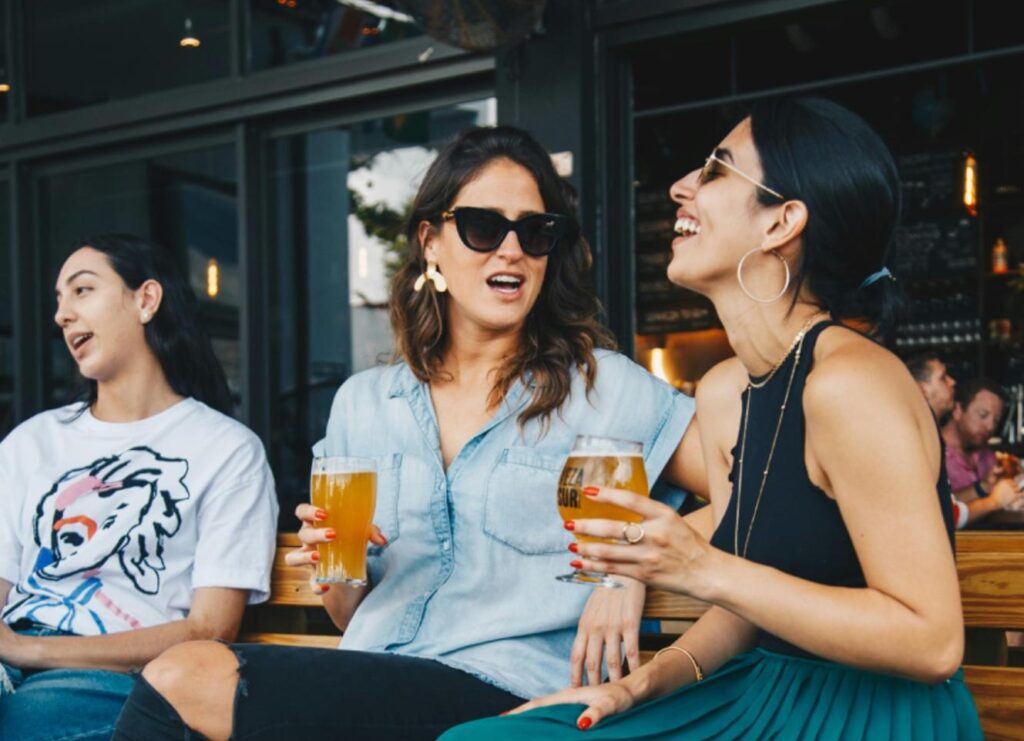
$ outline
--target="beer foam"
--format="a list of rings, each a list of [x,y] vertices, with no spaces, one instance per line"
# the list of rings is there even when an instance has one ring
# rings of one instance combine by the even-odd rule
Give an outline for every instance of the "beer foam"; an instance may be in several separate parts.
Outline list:
[[[616,452],[609,452],[571,451],[568,457],[575,458],[610,458],[614,457],[621,458],[643,458],[643,453],[627,452],[618,453]]]

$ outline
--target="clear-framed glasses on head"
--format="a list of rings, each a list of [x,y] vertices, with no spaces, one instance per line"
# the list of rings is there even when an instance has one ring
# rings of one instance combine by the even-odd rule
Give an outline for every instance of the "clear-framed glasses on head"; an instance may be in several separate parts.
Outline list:
[[[699,182],[703,184],[709,181],[719,173],[715,171],[718,167],[722,167],[740,176],[758,188],[783,201],[787,199],[777,191],[767,186],[728,162],[719,157],[713,152],[706,159],[699,176]]]

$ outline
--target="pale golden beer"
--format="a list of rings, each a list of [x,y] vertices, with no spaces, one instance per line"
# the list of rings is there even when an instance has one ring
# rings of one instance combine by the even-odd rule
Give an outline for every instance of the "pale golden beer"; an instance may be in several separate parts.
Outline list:
[[[598,502],[582,493],[583,488],[589,486],[600,486],[627,490],[642,496],[649,496],[649,490],[642,455],[581,455],[573,454],[567,459],[559,482],[558,503],[559,512],[564,521],[580,519],[608,519],[626,522],[639,522],[643,518],[636,513],[611,504]],[[577,534],[577,539],[584,542],[617,542],[612,540]]]
[[[642,443],[591,436],[579,436],[563,468],[558,485],[557,499],[558,509],[563,521],[583,519],[609,519],[624,522],[640,522],[643,518],[636,513],[611,504],[597,502],[583,494],[583,489],[590,486],[608,487],[627,490],[642,496],[650,496],[642,452]],[[565,581],[613,587],[623,586],[605,575],[578,571],[557,578]],[[583,542],[620,542],[616,540],[575,535],[577,540]]]
[[[327,512],[327,519],[317,523],[318,527],[335,530],[335,540],[317,545],[319,560],[316,566],[316,582],[323,584],[345,584],[360,586],[367,584],[366,562],[367,542],[370,535],[376,497],[376,475],[372,460],[349,458],[326,457],[314,459],[311,475],[311,504]]]

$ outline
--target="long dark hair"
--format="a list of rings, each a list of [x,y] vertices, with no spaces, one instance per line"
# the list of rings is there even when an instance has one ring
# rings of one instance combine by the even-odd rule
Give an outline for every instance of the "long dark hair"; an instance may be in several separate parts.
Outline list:
[[[199,323],[196,296],[178,269],[170,253],[165,249],[134,235],[107,233],[79,239],[69,251],[69,255],[86,246],[102,253],[129,290],[137,290],[146,280],[156,280],[164,291],[159,308],[145,327],[145,337],[147,344],[156,357],[171,388],[181,396],[192,397],[225,414],[231,414],[233,405],[223,369],[214,354],[209,338]],[[83,379],[86,388],[83,394],[86,407],[97,401],[98,386],[95,380]]]
[[[878,335],[887,335],[900,318],[903,304],[902,292],[891,277],[880,278],[863,287],[865,280],[885,266],[891,253],[900,213],[901,199],[899,175],[893,157],[877,133],[860,117],[833,101],[813,97],[768,99],[754,103],[749,110],[753,142],[760,157],[765,184],[790,198],[805,202],[809,215],[803,234],[803,256],[794,274],[795,299],[805,282],[822,307],[839,319],[862,319],[870,323]],[[756,188],[758,200],[765,205],[778,205],[777,198]]]
[[[566,215],[568,229],[549,258],[541,291],[524,324],[519,348],[499,369],[489,402],[495,404],[504,398],[516,378],[525,381],[530,373],[535,388],[529,403],[517,420],[521,426],[536,417],[544,424],[570,394],[573,367],[583,375],[588,393],[593,386],[597,371],[594,349],[615,347],[611,334],[599,323],[600,306],[588,280],[592,259],[589,245],[581,234],[577,216],[575,191],[555,171],[549,155],[530,134],[513,126],[469,128],[443,147],[429,169],[414,200],[406,230],[408,257],[391,282],[390,315],[399,355],[421,382],[442,378],[443,357],[449,342],[445,324],[448,294],[440,294],[429,286],[417,293],[412,287],[425,268],[423,249],[418,236],[420,222],[427,221],[437,226],[463,186],[492,161],[505,158],[525,168],[535,179],[546,211]]]

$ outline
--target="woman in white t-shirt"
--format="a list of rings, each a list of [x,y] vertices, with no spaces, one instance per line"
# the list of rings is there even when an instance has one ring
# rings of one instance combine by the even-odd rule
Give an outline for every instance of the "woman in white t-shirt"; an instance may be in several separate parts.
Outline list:
[[[129,235],[101,235],[81,241],[62,267],[56,285],[56,322],[88,388],[85,401],[44,412],[22,423],[0,443],[0,715],[0,739],[108,739],[121,706],[135,680],[131,673],[172,645],[197,638],[235,638],[245,605],[267,598],[277,513],[273,481],[261,442],[251,431],[227,416],[231,401],[224,375],[198,322],[194,295],[164,250]]]

